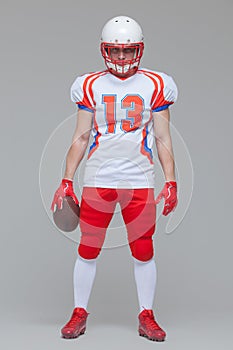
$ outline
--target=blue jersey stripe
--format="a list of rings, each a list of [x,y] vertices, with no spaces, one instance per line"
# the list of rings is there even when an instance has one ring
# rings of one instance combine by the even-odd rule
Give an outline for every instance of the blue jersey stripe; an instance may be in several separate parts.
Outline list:
[[[81,109],[86,110],[93,113],[94,111],[86,106],[79,104],[78,103],[78,107]]]
[[[170,102],[169,104],[168,104],[158,107],[157,108],[152,110],[152,112],[156,112],[167,109],[171,104]]]
[[[150,158],[153,159],[153,156],[151,148],[149,148],[147,143],[148,129],[148,124],[146,127],[146,137],[144,139],[144,147],[145,151],[149,153]]]

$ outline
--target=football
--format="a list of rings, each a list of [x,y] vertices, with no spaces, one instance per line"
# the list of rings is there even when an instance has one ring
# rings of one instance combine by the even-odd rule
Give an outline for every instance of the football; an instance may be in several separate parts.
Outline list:
[[[65,232],[70,232],[74,231],[77,227],[79,223],[80,209],[79,205],[75,204],[74,200],[69,196],[67,196],[63,198],[63,202],[62,209],[57,208],[55,212],[53,212],[53,219],[56,226],[61,230]]]

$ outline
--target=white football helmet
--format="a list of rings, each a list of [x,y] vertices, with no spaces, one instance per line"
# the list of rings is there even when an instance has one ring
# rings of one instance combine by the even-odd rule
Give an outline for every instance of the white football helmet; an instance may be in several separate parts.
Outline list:
[[[144,50],[143,35],[142,30],[139,24],[133,19],[129,17],[125,16],[119,16],[111,19],[107,22],[103,28],[102,32],[101,41],[101,52],[108,70],[113,74],[120,77],[127,77],[133,75],[137,70]],[[117,52],[119,52],[119,57],[117,57]]]

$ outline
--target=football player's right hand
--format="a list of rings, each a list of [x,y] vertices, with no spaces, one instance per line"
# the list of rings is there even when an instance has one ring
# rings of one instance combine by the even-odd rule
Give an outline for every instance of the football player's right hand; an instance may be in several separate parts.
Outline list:
[[[73,187],[73,181],[69,179],[67,179],[63,178],[61,183],[58,189],[56,190],[51,207],[51,209],[53,212],[57,209],[55,208],[62,209],[63,198],[66,196],[71,196],[75,203],[75,204],[79,204],[79,202],[74,192]]]

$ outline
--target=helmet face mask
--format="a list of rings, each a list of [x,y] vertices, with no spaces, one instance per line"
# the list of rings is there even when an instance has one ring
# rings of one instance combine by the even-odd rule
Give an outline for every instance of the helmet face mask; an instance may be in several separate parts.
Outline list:
[[[108,70],[113,74],[120,77],[127,77],[133,75],[137,71],[143,52],[144,46],[143,42],[130,44],[114,44],[102,42],[101,45],[101,52]]]
[[[119,77],[125,78],[135,74],[139,66],[141,57],[143,53],[144,47],[142,30],[138,23],[134,20],[128,17],[124,16],[118,16],[108,21],[105,25],[102,32],[101,43],[101,52],[104,59],[109,72]]]

